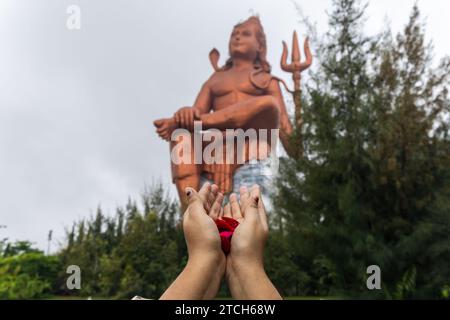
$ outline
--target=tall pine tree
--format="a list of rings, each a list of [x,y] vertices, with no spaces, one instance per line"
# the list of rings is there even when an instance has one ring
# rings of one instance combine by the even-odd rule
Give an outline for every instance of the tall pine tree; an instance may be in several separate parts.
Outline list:
[[[414,7],[409,24],[395,40],[388,37],[365,37],[363,31],[365,5],[356,0],[335,0],[329,19],[330,30],[324,42],[318,45],[319,67],[307,89],[304,111],[304,159],[285,159],[282,164],[274,202],[286,224],[287,240],[295,265],[310,278],[307,293],[312,294],[378,298],[439,297],[442,291],[450,282],[448,263],[450,259],[450,199],[448,195],[450,160],[447,92],[450,69],[447,59],[436,70],[430,67],[431,48],[424,43],[424,25],[420,22],[418,8]],[[379,265],[382,272],[382,291],[369,291],[366,286],[366,268],[371,265]]]

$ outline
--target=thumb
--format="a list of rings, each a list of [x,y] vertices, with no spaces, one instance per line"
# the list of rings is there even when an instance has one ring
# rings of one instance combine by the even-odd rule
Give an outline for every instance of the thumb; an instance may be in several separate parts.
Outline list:
[[[185,193],[187,198],[188,206],[187,211],[191,214],[189,215],[193,215],[204,212],[203,202],[199,195],[197,191],[192,188],[188,187],[186,188],[185,189]]]
[[[194,203],[198,198],[198,194],[196,190],[190,187],[186,187],[184,191],[187,198],[188,202],[189,205]]]
[[[163,123],[162,119],[158,119],[160,120],[155,120],[153,123],[155,127],[160,127]]]
[[[194,116],[195,120],[200,120],[200,110],[196,109],[194,109]]]

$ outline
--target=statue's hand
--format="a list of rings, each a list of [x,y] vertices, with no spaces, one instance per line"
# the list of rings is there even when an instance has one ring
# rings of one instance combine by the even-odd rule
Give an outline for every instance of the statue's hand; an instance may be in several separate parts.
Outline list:
[[[171,135],[172,133],[177,127],[176,123],[173,118],[169,118],[167,119],[161,119],[154,121],[154,125],[156,128],[157,133],[163,140],[170,141]]]
[[[198,109],[191,107],[184,107],[180,109],[174,114],[175,123],[176,122],[178,126],[178,127],[188,129],[189,131],[193,131],[194,129],[194,121],[200,119],[200,112]]]

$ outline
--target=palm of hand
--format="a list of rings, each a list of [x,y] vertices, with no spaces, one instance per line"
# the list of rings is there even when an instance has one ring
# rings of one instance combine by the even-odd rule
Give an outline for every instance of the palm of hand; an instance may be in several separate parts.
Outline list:
[[[223,195],[218,192],[218,187],[214,185],[205,184],[198,193],[194,190],[190,188],[189,205],[184,215],[183,222],[183,226],[186,240],[190,254],[202,254],[217,255],[221,264],[223,264],[223,271],[225,268],[225,256],[221,248],[221,241],[215,221],[219,217],[223,200]]]
[[[262,266],[263,249],[268,233],[268,227],[266,217],[265,209],[262,202],[259,187],[255,186],[249,191],[246,187],[240,189],[240,204],[235,194],[230,196],[230,203],[225,206],[223,212],[223,216],[232,218],[238,221],[239,225],[234,232],[231,243],[231,249],[227,258],[226,275],[231,287],[236,291],[241,291],[237,275],[237,271],[235,262],[247,262],[252,263],[256,262]],[[235,296],[239,296],[239,292],[235,292]]]
[[[265,210],[260,199],[261,195],[258,187],[253,187],[250,191],[246,188],[241,188],[240,197],[240,204],[235,194],[230,195],[230,202],[222,209],[223,195],[219,193],[216,185],[205,184],[198,193],[190,188],[189,206],[184,215],[183,225],[190,255],[217,255],[219,259],[218,271],[221,275],[225,274],[237,297],[241,289],[237,276],[238,271],[234,263],[235,261],[263,264],[262,257],[263,250],[268,231]],[[231,242],[231,250],[228,256],[225,256],[221,248],[221,241],[215,221],[223,217],[228,217],[236,220],[240,223],[235,230]]]

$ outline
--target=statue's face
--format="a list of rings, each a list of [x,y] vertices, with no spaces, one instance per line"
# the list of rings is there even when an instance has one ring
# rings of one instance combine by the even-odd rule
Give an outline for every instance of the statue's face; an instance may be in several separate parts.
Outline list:
[[[235,27],[230,37],[229,49],[231,57],[240,56],[255,60],[257,56],[258,51],[260,50],[260,46],[257,40],[256,35],[256,25],[249,23]]]

